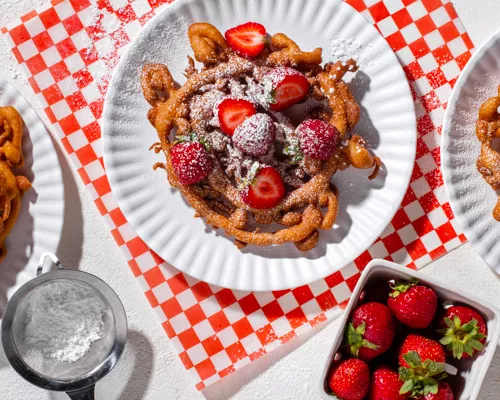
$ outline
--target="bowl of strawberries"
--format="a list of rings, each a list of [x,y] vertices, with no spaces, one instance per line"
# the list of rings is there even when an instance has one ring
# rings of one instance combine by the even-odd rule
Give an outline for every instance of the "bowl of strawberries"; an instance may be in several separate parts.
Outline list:
[[[363,271],[347,307],[339,330],[324,368],[320,384],[321,397],[325,399],[356,400],[457,400],[476,399],[496,348],[500,335],[500,311],[492,305],[474,296],[455,289],[426,275],[384,260],[373,260]]]

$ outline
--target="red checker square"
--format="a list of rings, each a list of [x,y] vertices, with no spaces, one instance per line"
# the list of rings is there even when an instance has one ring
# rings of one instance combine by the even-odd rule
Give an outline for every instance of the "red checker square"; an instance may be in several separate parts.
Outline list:
[[[400,31],[398,31],[393,34],[385,38],[391,47],[394,51],[398,51],[407,46],[407,45],[406,41]]]
[[[44,110],[49,120],[52,124],[54,124],[58,121],[57,120],[53,112],[50,107],[48,107],[44,109]]]
[[[162,5],[167,3],[171,3],[173,1],[171,0],[148,0],[148,2],[153,9],[155,9]]]
[[[314,296],[309,286],[306,285],[293,289],[292,292],[295,298],[300,305],[304,304],[312,299],[313,299]]]
[[[420,101],[423,106],[427,112],[430,112],[440,107],[441,105],[439,98],[437,96],[433,90],[420,98]]]
[[[200,341],[193,328],[190,328],[184,331],[179,334],[178,333],[178,338],[180,341],[183,347],[187,350],[199,343],[200,343]]]
[[[30,71],[32,75],[36,75],[42,71],[47,69],[47,66],[40,54],[38,54],[26,61],[26,65]]]
[[[270,324],[268,324],[261,328],[256,331],[255,330],[256,335],[263,346],[265,346],[273,342],[278,339],[278,338],[274,330]]]
[[[138,237],[136,237],[127,242],[127,246],[130,252],[133,257],[137,257],[140,255],[145,253],[148,249],[147,245]],[[158,268],[158,272],[160,272],[161,274],[161,272]],[[162,273],[163,281],[164,279],[163,275]]]
[[[447,12],[451,19],[455,19],[458,18],[458,14],[456,12],[455,8],[454,8],[452,3],[451,2],[449,3],[444,5],[445,8]]]
[[[461,36],[468,49],[471,50],[474,48],[474,45],[468,33],[467,32],[461,35]]]
[[[29,82],[32,88],[35,93],[36,94],[40,93],[41,90],[36,82],[33,77],[29,77],[31,78],[28,78],[28,82]]]
[[[150,11],[139,18],[139,22],[143,27],[154,15],[154,11]]]
[[[126,24],[137,19],[137,17],[133,9],[130,4],[120,9],[115,12],[116,15],[120,21]]]
[[[441,35],[445,41],[445,42],[449,42],[461,35],[460,34],[456,26],[452,20],[444,25],[438,28]]]
[[[128,263],[129,267],[134,275],[134,277],[138,277],[138,276],[142,275],[142,273],[136,261],[132,259],[133,260],[128,261]]]
[[[464,53],[456,58],[456,61],[460,69],[463,69],[471,57],[473,55],[468,51]]]
[[[434,89],[438,88],[447,83],[447,81],[446,77],[440,68],[437,68],[426,75],[429,81],[429,82]]]
[[[421,0],[424,6],[429,13],[441,7],[442,5],[442,1],[440,0]]]
[[[87,86],[92,82],[93,82],[93,79],[89,71],[85,69],[78,71],[74,74],[73,75],[74,80],[75,78],[75,82],[79,88],[80,89],[81,89]]]
[[[429,149],[421,137],[417,138],[416,155],[416,157],[417,159],[423,156],[424,155],[429,153]],[[414,168],[419,168],[417,163]],[[417,121],[417,125],[418,127],[418,123]]]
[[[84,98],[81,92],[78,91],[66,97],[66,100],[72,112],[75,112],[87,106],[87,103]]]
[[[275,300],[262,307],[262,310],[266,316],[269,322],[272,322],[277,319],[284,315],[284,313],[281,307],[278,302]]]
[[[364,0],[344,0],[359,12],[366,10],[367,8],[366,4],[365,4]]]
[[[211,360],[207,359],[195,366],[195,368],[199,375],[202,380],[205,380],[216,374],[216,370]]]
[[[254,331],[251,325],[246,317],[245,317],[232,324],[232,326],[236,334],[240,340],[246,337],[254,332]]]
[[[457,234],[450,222],[447,222],[441,226],[437,228],[436,227],[436,232],[443,243],[443,244],[457,237]]]
[[[462,243],[468,242],[467,241],[467,239],[464,234],[460,234],[458,237],[461,242]]]
[[[20,17],[21,21],[24,23],[25,23],[36,16],[37,14],[38,13],[34,10],[32,10],[32,11]],[[2,29],[4,29],[3,27]]]
[[[429,14],[428,14],[423,17],[415,22],[416,25],[421,34],[424,36],[431,32],[432,32],[438,28],[436,26]]]
[[[185,350],[178,355],[185,368],[187,370],[193,367],[193,364],[189,356]]]
[[[76,118],[72,113],[68,116],[63,118],[59,121],[59,124],[66,135],[68,135],[80,129],[80,126]]]
[[[229,366],[218,372],[219,376],[222,378],[223,378],[228,375],[236,371],[235,367],[232,365]],[[201,390],[200,388],[199,390]]]
[[[406,8],[402,8],[402,9],[394,13],[392,16],[393,19],[398,28],[401,29],[407,26],[413,22],[413,20]]]
[[[71,74],[63,60],[61,61],[48,68],[56,82],[58,82],[62,80],[71,75]],[[72,110],[73,112],[77,110]],[[71,103],[70,106],[71,108]]]
[[[413,61],[407,65],[403,68],[406,75],[409,81],[414,81],[421,78],[421,77],[425,75],[420,65],[417,61]]]
[[[114,229],[110,231],[114,239],[118,246],[122,246],[125,243],[123,238],[118,230],[119,229]],[[137,275],[133,275],[136,277],[139,276]],[[139,275],[140,275],[140,269],[139,271]]]
[[[441,169],[437,168],[432,171],[426,174],[425,176],[426,180],[431,188],[434,190],[439,187],[443,186],[444,183],[442,174]]]
[[[38,50],[39,51],[41,52],[45,50],[54,45],[54,44],[50,36],[47,31],[44,31],[39,34],[33,37],[32,39],[34,43]]]
[[[104,101],[103,99],[100,99],[89,104],[90,108],[90,109],[95,118],[97,119],[101,118],[103,109],[103,105]]]
[[[75,14],[61,22],[70,36],[82,30],[84,27],[82,23],[77,14]]]
[[[347,284],[351,291],[353,291],[361,275],[360,273],[356,273],[356,274],[350,277],[346,280],[346,284]],[[342,303],[339,304],[342,305]]]
[[[100,21],[97,22],[89,26],[85,27],[85,30],[88,35],[92,41],[94,43],[105,36],[105,30]]]
[[[345,300],[340,303],[339,302],[339,307],[343,310],[345,310],[347,307],[349,300],[347,299]]]
[[[6,34],[8,32],[6,28],[7,27],[2,27],[1,26],[0,31],[2,34]]]
[[[164,263],[164,260],[160,257],[152,250],[150,248],[150,252],[153,258],[156,263],[156,264],[160,265],[160,264]]]
[[[203,347],[207,353],[209,357],[211,357],[216,354],[223,350],[224,350],[224,348],[222,344],[218,338],[216,334],[202,341],[201,343]]]
[[[186,310],[185,309],[185,314],[191,325],[193,326],[197,324],[206,319],[206,316],[199,304],[196,304],[191,307]]]
[[[62,144],[64,148],[68,154],[72,154],[74,151],[72,147],[67,138],[68,137],[64,137],[60,139]]]
[[[388,17],[390,14],[385,5],[383,1],[380,1],[382,2],[377,3],[370,7],[368,9],[373,18],[375,22],[376,23]]]
[[[427,254],[427,251],[424,246],[420,239],[417,239],[417,240],[409,244],[406,248],[412,260],[416,260]]]
[[[326,317],[324,313],[322,313],[315,317],[309,322],[312,327],[314,327],[325,321],[326,321]]]
[[[354,260],[354,262],[358,268],[359,270],[363,270],[366,266],[372,259],[372,258],[368,251],[367,250],[364,252]]]
[[[174,317],[182,312],[182,308],[175,297],[172,297],[161,304],[160,306],[162,309],[167,318],[170,319]]]
[[[84,185],[88,185],[91,181],[88,175],[84,169],[85,168],[81,168],[76,171],[79,173],[81,179],[84,184]]]
[[[404,246],[397,232],[394,232],[382,239],[382,241],[384,244],[388,252],[391,254],[399,250],[404,247]]]
[[[232,291],[228,289],[222,289],[214,295],[218,302],[222,309],[223,308],[227,307],[230,305],[236,302],[236,299]]]
[[[224,329],[228,327],[230,324],[228,320],[223,311],[220,311],[207,318],[209,319],[208,320],[215,332],[219,332]]]
[[[191,287],[191,289],[197,301],[200,302],[209,297],[213,294],[209,286],[206,282],[202,282],[200,281]]]
[[[184,274],[180,273],[167,280],[167,282],[174,295],[176,295],[183,292],[189,288],[189,285],[186,280]]]
[[[15,57],[18,63],[21,64],[24,60],[22,56],[17,47],[15,47],[11,49],[11,50]]]
[[[406,267],[413,270],[417,270],[417,267],[415,263],[413,262],[411,262],[407,264]]]
[[[48,104],[48,105],[52,105],[62,100],[63,100],[64,97],[61,92],[59,88],[56,84],[53,85],[43,90],[42,93],[44,97]]]
[[[429,253],[430,257],[434,260],[440,257],[446,253],[446,248],[443,246],[439,246],[439,247],[433,250]]]
[[[115,209],[109,212],[109,214],[112,220],[116,227],[120,227],[121,226],[127,222],[123,214],[119,208],[115,208]]]
[[[23,43],[30,39],[30,35],[26,28],[23,24],[22,24],[18,26],[9,31],[9,33],[12,39],[16,46],[18,46]]]
[[[113,38],[114,44],[115,49],[118,49],[124,46],[130,42],[130,38],[129,37],[123,28],[121,28],[109,35]],[[117,62],[118,58],[118,57],[114,58]]]
[[[167,335],[170,339],[176,336],[176,334],[171,325],[169,322],[170,321],[166,321],[162,323],[162,326]]]
[[[238,302],[245,315],[248,315],[256,311],[260,308],[260,306],[254,295],[252,293],[248,295],[239,300]]]
[[[154,308],[158,306],[158,301],[155,296],[154,293],[150,290],[146,292],[145,291],[145,295],[150,304],[152,308]]]
[[[206,386],[203,382],[200,382],[196,384],[195,387],[198,391],[202,391]]]
[[[414,193],[412,188],[410,187],[408,187],[407,192],[406,192],[404,197],[403,198],[402,205],[403,207],[413,202],[417,199],[415,194]]]
[[[111,13],[114,11],[110,1],[106,0],[97,0],[96,2],[99,9],[101,10],[105,10]]]
[[[266,350],[262,348],[250,354],[249,355],[250,360],[253,361],[268,353],[265,351]]]
[[[86,66],[87,66],[97,61],[98,57],[98,53],[94,45],[90,49],[86,48],[83,49],[79,51],[79,53],[82,59]]]
[[[279,298],[283,296],[289,292],[291,290],[287,289],[283,289],[285,290],[272,291],[272,292],[275,297],[275,298]]]
[[[297,308],[293,310],[286,314],[286,317],[291,326],[295,329],[307,322],[307,319],[304,313],[300,307],[297,307]]]
[[[419,58],[424,56],[430,52],[430,50],[424,38],[420,38],[413,42],[413,43],[409,44],[410,49],[415,57]]]
[[[93,149],[90,145],[87,145],[75,151],[78,158],[83,166],[87,165],[97,159],[97,155]]]
[[[286,343],[297,336],[295,332],[296,331],[292,331],[284,335],[280,338],[281,343],[284,344]]]
[[[453,211],[452,213],[451,207],[448,201],[441,206],[443,210],[445,213],[446,217],[450,220],[454,218]]]
[[[328,286],[331,288],[335,286],[344,281],[344,279],[341,274],[339,270],[331,275],[325,278],[325,280]]]
[[[60,19],[57,13],[54,8],[49,8],[49,9],[39,14],[39,17],[46,29],[48,29],[53,26],[57,25],[60,21]]]
[[[415,220],[412,224],[419,237],[423,236],[428,233],[432,231],[434,229],[432,224],[426,215],[423,215],[423,216]]]
[[[401,229],[411,223],[404,209],[400,208],[396,213],[392,221],[392,223],[393,227],[397,230]]]
[[[101,134],[100,128],[98,123],[95,121],[90,124],[82,128],[83,131],[89,142],[91,143],[99,138],[100,138]],[[80,94],[81,96],[81,92],[77,92]],[[85,104],[86,106],[86,101]]]
[[[88,0],[69,0],[75,11],[78,12],[90,6],[90,1]]]
[[[56,44],[55,46],[62,58],[64,59],[68,57],[77,52],[77,50],[71,39],[72,38],[67,38],[62,41]]]
[[[238,341],[231,345],[226,348],[226,351],[232,363],[235,363],[244,358],[248,355],[247,354],[242,344]]]
[[[319,305],[323,311],[326,311],[332,308],[338,304],[330,290],[328,290],[316,297],[316,299]]]
[[[51,0],[51,4],[54,6],[66,0]]]
[[[417,119],[417,129],[420,136],[422,136],[434,130],[435,128],[433,123],[429,115],[425,115]]]
[[[446,44],[432,51],[432,53],[434,57],[440,66],[441,66],[449,62],[453,59],[453,55]]]

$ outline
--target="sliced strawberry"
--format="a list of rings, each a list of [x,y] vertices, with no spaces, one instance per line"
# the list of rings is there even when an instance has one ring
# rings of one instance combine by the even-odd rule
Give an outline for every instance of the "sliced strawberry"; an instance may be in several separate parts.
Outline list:
[[[201,143],[195,142],[182,142],[175,145],[170,152],[170,157],[173,168],[181,184],[186,185],[197,183],[206,177],[213,170],[213,161],[209,154]]]
[[[321,120],[311,119],[303,122],[297,127],[296,131],[300,140],[300,147],[303,153],[315,159],[326,160],[331,157],[334,152],[336,145],[340,135],[336,128],[332,125]]]
[[[272,84],[272,94],[275,102],[270,104],[270,108],[275,111],[280,111],[300,102],[306,97],[309,91],[310,85],[306,77],[301,73],[291,68],[275,68],[263,79],[270,79]]]
[[[248,186],[242,194],[243,201],[251,207],[257,209],[267,209],[276,206],[284,198],[285,190],[283,181],[277,170],[269,166],[261,169],[256,175],[252,184]]]
[[[266,31],[263,25],[253,22],[249,22],[230,29],[225,32],[225,38],[228,45],[237,53],[242,56],[253,58],[258,56],[265,46],[266,40]]]
[[[230,136],[232,136],[235,130],[246,118],[256,114],[256,108],[252,102],[242,99],[227,98],[220,103],[218,107],[218,117],[220,126],[222,131]]]

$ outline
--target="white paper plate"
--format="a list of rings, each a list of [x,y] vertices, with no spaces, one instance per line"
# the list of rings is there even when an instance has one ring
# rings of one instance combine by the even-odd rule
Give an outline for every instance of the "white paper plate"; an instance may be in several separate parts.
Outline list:
[[[407,80],[393,51],[372,25],[360,14],[340,0],[177,0],[147,24],[122,58],[114,74],[104,107],[103,130],[105,165],[112,189],[125,216],[143,240],[164,259],[182,271],[201,280],[224,287],[246,290],[273,290],[294,287],[325,277],[348,264],[372,244],[390,221],[401,202],[409,181],[415,157],[416,127],[413,103]],[[340,211],[336,227],[329,231],[321,231],[318,247],[307,253],[299,252],[293,244],[264,248],[249,245],[242,253],[223,233],[207,228],[202,220],[193,218],[194,212],[169,185],[163,172],[150,169],[155,162],[164,161],[163,156],[148,151],[148,146],[157,140],[156,132],[146,119],[148,105],[142,96],[139,82],[140,70],[145,63],[156,62],[167,64],[174,77],[181,83],[188,55],[193,54],[188,42],[187,31],[189,24],[196,21],[206,21],[215,25],[223,32],[229,28],[248,21],[263,23],[269,33],[285,32],[305,50],[323,47],[325,60],[354,57],[360,62],[361,71],[357,73],[350,86],[363,107],[361,120],[356,130],[366,137],[370,147],[374,148],[385,164],[385,170],[377,180],[368,182],[367,172],[351,169],[336,176],[335,181],[340,191]]]
[[[32,188],[23,195],[21,210],[17,221],[6,241],[8,253],[6,258],[0,265],[0,316],[3,311],[7,299],[23,284],[36,276],[37,263],[42,252],[46,251],[57,252],[62,230],[64,207],[64,194],[61,169],[56,151],[51,138],[43,123],[34,110],[20,93],[0,77],[0,106],[11,105],[17,109],[24,121],[23,150],[25,161],[23,167],[16,170],[16,174],[27,176],[32,183]]]
[[[475,126],[480,105],[487,99],[497,94],[497,89],[500,82],[500,30],[487,40],[479,50],[477,50],[461,74],[456,84],[446,112],[443,130],[441,152],[444,181],[449,195],[451,207],[466,236],[480,256],[495,270],[500,274],[500,222],[495,221],[492,215],[492,211],[497,201],[497,195],[484,180],[476,168],[476,161],[480,151],[480,144],[476,137]]]

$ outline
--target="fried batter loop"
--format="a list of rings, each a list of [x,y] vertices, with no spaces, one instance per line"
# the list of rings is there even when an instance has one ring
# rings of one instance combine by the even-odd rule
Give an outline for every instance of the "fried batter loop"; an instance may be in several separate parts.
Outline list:
[[[186,74],[187,80],[180,88],[176,87],[166,66],[156,64],[144,65],[141,82],[145,98],[153,107],[147,116],[158,132],[160,143],[152,146],[157,152],[161,148],[166,156],[166,164],[160,166],[166,170],[170,185],[176,187],[195,210],[195,215],[205,219],[206,223],[225,230],[228,235],[234,237],[238,249],[250,244],[265,246],[293,242],[300,251],[309,251],[318,243],[319,229],[332,229],[338,213],[338,202],[336,190],[331,186],[331,178],[338,171],[351,165],[357,168],[375,168],[370,179],[375,177],[380,167],[380,158],[371,155],[360,136],[349,134],[359,120],[359,107],[348,87],[341,79],[348,71],[355,72],[359,67],[354,60],[321,66],[321,49],[316,49],[311,52],[303,52],[296,43],[280,32],[272,37],[272,47],[252,61],[240,57],[231,51],[220,32],[213,26],[207,23],[197,23],[190,26],[188,33],[195,59],[206,66],[200,71],[196,70],[191,58]],[[327,161],[308,162],[308,172],[312,177],[300,187],[292,191],[277,205],[270,209],[253,209],[242,201],[240,193],[218,162],[203,183],[205,190],[199,185],[181,185],[175,173],[170,156],[174,142],[170,135],[174,128],[183,132],[195,131],[203,121],[191,117],[187,106],[191,97],[204,87],[228,79],[239,79],[252,74],[256,67],[290,66],[304,71],[314,90],[314,97],[327,100],[331,111],[321,115],[328,116],[328,121],[337,128],[346,143],[343,149],[339,148]],[[277,222],[285,227],[273,232],[261,232],[259,228],[252,231],[247,228],[250,214],[257,223],[266,224]],[[225,203],[214,201],[214,194],[224,199]],[[320,208],[326,208],[324,214]]]

